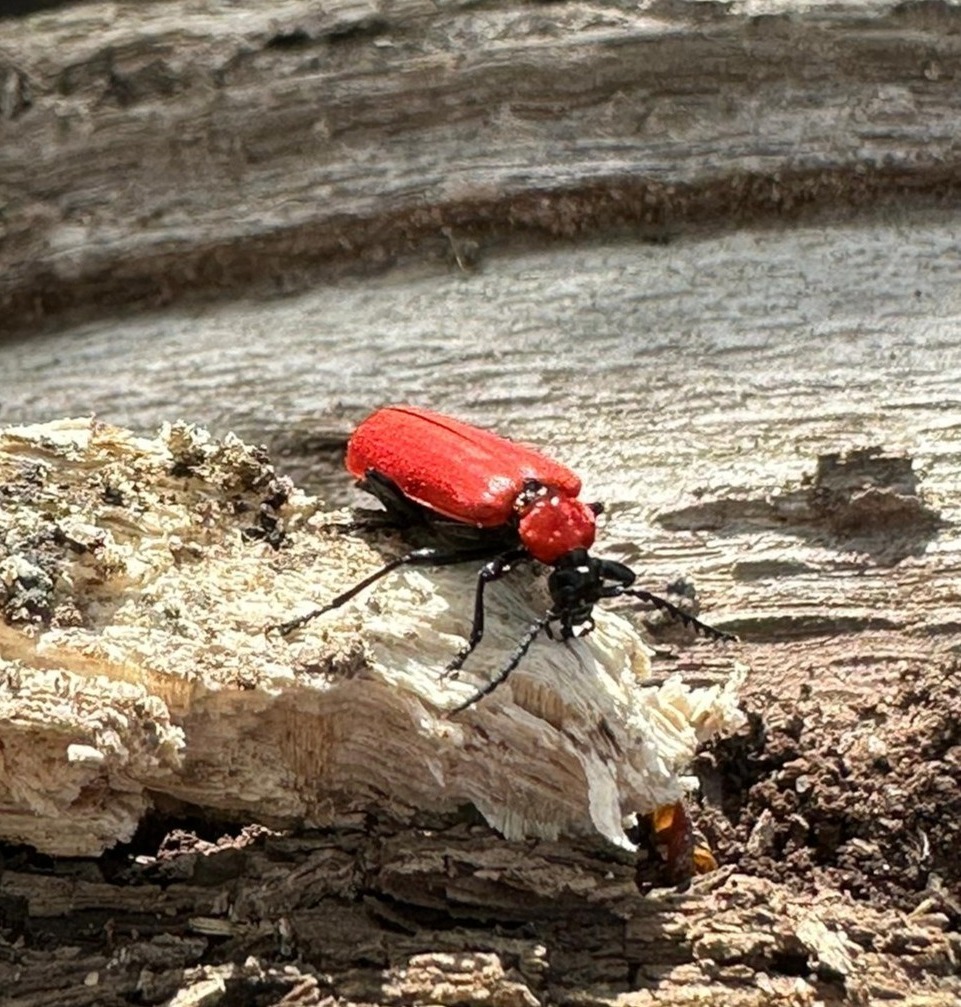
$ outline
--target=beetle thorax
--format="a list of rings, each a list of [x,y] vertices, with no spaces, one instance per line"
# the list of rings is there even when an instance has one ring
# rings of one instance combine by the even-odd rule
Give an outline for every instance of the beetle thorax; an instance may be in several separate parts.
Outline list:
[[[561,557],[577,549],[589,549],[594,542],[596,526],[594,511],[577,498],[565,495],[547,486],[531,484],[517,498],[514,509],[518,515],[518,531],[522,544],[534,558],[552,566]]]

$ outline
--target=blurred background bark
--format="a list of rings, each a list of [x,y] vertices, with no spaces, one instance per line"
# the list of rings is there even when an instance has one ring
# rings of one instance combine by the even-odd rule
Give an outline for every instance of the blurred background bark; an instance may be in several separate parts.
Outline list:
[[[230,880],[204,879],[174,907],[149,877],[118,887],[116,866],[59,864],[45,876],[23,851],[10,854],[2,881],[11,943],[33,937],[9,966],[33,977],[18,1003],[78,1003],[159,1002],[189,988],[198,996],[363,1000],[465,1002],[495,988],[506,1001],[689,1002],[693,992],[730,1003],[795,1003],[910,994],[920,1003],[955,1003],[959,923],[957,693],[961,339],[961,216],[958,211],[961,14],[953,3],[656,2],[594,4],[303,2],[245,5],[159,0],[149,4],[75,3],[0,23],[0,422],[15,423],[91,413],[146,433],[177,417],[267,443],[284,469],[338,505],[351,499],[338,457],[351,424],[384,401],[418,401],[541,445],[583,473],[587,497],[609,503],[599,551],[632,564],[653,589],[681,577],[695,585],[709,619],[741,633],[752,674],[745,697],[756,732],[704,758],[702,823],[735,876],[706,883],[702,894],[658,903],[656,940],[639,939],[652,905],[623,899],[633,870],[588,853],[590,868],[555,849],[544,900],[531,910],[531,852],[484,835],[479,852],[453,827],[443,854],[414,855],[431,836],[407,828],[396,841],[417,861],[402,885],[386,869],[384,827],[323,841],[288,839],[229,862]],[[311,864],[326,902],[298,909],[298,945],[266,882],[260,859]],[[661,668],[694,676],[716,673],[724,658],[662,639]],[[471,875],[501,854],[487,879],[449,896],[443,872]],[[618,891],[574,896],[576,878],[607,871]],[[242,939],[225,923],[237,886],[250,893]],[[189,873],[227,862],[189,852]],[[49,970],[77,944],[70,970]],[[335,934],[347,950],[325,957]]]

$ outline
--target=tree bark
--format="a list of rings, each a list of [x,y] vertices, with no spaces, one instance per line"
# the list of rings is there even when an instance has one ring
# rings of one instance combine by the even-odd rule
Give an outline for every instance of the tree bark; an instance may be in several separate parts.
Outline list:
[[[469,266],[479,248],[523,236],[575,236],[617,230],[658,239],[684,223],[743,223],[827,205],[832,211],[919,195],[956,199],[959,47],[956,8],[939,3],[842,5],[825,12],[770,0],[735,14],[722,5],[665,3],[600,8],[574,3],[538,8],[457,4],[347,2],[324,7],[294,0],[244,10],[198,8],[188,0],[167,0],[134,10],[110,4],[82,4],[4,24],[0,62],[4,135],[0,164],[5,206],[0,263],[0,315],[14,331],[75,308],[91,313],[168,303],[188,293],[277,292],[359,267],[376,268],[412,253]]]

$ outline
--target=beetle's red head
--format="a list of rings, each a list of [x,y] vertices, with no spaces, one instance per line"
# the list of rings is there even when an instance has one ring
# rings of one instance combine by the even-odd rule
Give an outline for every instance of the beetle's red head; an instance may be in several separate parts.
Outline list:
[[[534,558],[546,564],[553,565],[564,555],[576,549],[588,549],[593,545],[596,530],[595,513],[592,508],[575,497],[565,495],[549,487],[531,484],[518,499],[516,506],[519,515],[518,530],[522,544]]]

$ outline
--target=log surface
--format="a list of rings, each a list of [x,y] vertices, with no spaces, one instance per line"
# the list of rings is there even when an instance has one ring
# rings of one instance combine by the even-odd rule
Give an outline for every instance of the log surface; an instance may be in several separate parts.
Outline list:
[[[245,7],[167,0],[145,6],[86,2],[0,25],[0,183],[4,209],[0,234],[0,319],[7,330],[23,330],[75,308],[89,314],[167,303],[186,294],[276,293],[349,270],[379,268],[402,257],[470,264],[479,248],[523,237],[624,232],[661,239],[683,224],[738,223],[828,206],[834,212],[923,194],[956,200],[961,57],[958,7],[944,3],[852,3],[827,7],[771,0],[735,5],[683,2],[528,5],[337,0],[321,9],[304,0]]]
[[[181,423],[149,441],[92,420],[0,430],[0,477],[8,504],[0,518],[2,603],[0,741],[7,773],[0,840],[67,857],[90,856],[131,839],[149,807],[161,799],[279,826],[337,827],[372,809],[401,820],[419,813],[452,816],[468,805],[509,840],[588,836],[634,851],[624,826],[684,797],[691,784],[685,777],[698,745],[743,725],[736,694],[744,675],[732,663],[716,687],[688,689],[678,678],[651,688],[649,655],[623,622],[604,613],[591,637],[562,647],[534,644],[525,663],[496,694],[461,711],[457,708],[491,680],[513,648],[513,621],[535,622],[544,601],[529,577],[487,604],[485,647],[456,676],[438,674],[462,642],[469,615],[444,603],[466,580],[443,569],[399,571],[385,591],[284,634],[271,625],[294,609],[309,610],[338,592],[343,570],[374,571],[396,550],[389,541],[381,557],[276,473],[261,454],[229,435],[222,443]]]
[[[961,800],[959,556],[961,217],[958,213],[958,6],[948,3],[806,5],[798,3],[470,4],[223,5],[172,1],[143,4],[78,4],[0,25],[0,422],[21,424],[94,414],[148,437],[179,417],[268,445],[279,469],[338,505],[353,502],[338,457],[351,425],[384,401],[418,401],[539,445],[583,474],[586,497],[608,503],[598,553],[629,562],[653,590],[683,577],[709,620],[740,632],[748,726],[694,760],[702,794],[694,816],[724,867],[680,894],[658,887],[657,863],[587,839],[506,840],[480,821],[435,808],[415,822],[374,808],[322,831],[288,831],[286,815],[225,817],[219,769],[204,794],[171,794],[179,716],[127,718],[139,772],[153,766],[155,787],[128,792],[123,822],[143,821],[130,842],[97,858],[48,857],[6,845],[0,879],[0,986],[15,1004],[225,1003],[784,1004],[902,1002],[953,1007],[959,997]],[[650,675],[708,687],[729,672],[732,659],[635,612],[634,624],[655,646]],[[444,631],[446,605],[469,609],[472,571],[391,582],[345,614],[349,624],[412,590]],[[66,775],[46,782],[56,798],[88,778],[123,710],[90,709]],[[495,596],[507,646],[537,590],[526,580]],[[362,541],[331,555],[340,588],[373,556]],[[285,609],[316,601],[323,584],[289,569]],[[217,608],[228,628],[249,617],[243,591]],[[209,703],[249,702],[241,680]],[[584,688],[568,664],[552,688]],[[53,545],[85,542],[76,521]],[[75,795],[95,807],[101,792],[78,786]],[[210,668],[230,669],[230,653],[211,656]],[[34,739],[57,733],[47,718]]]

